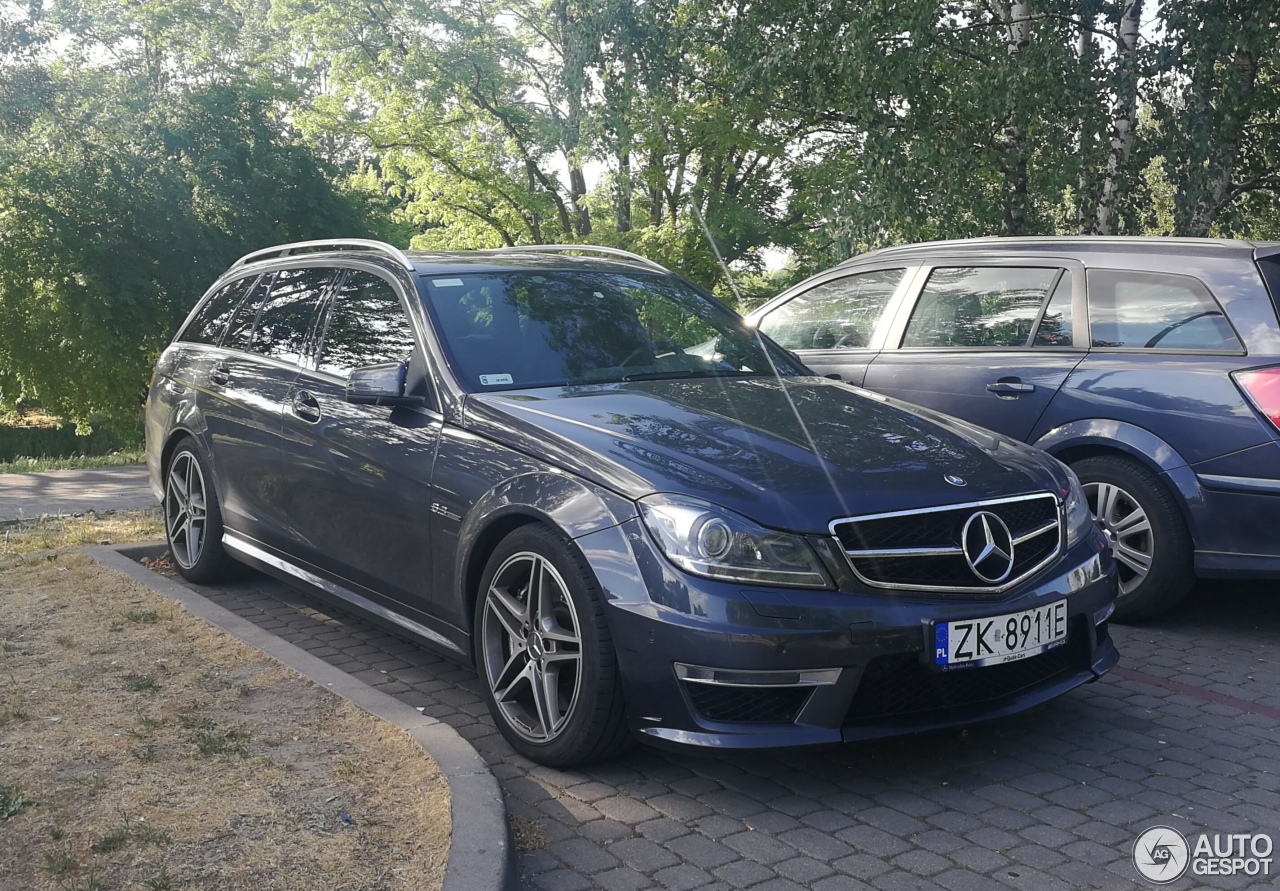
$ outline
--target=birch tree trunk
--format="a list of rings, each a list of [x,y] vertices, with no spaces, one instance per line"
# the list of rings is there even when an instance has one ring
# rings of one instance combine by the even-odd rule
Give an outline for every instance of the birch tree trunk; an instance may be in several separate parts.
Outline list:
[[[1001,132],[1000,141],[1004,149],[1005,160],[1002,165],[1005,190],[1003,232],[1009,235],[1023,234],[1026,230],[1029,195],[1027,145],[1027,135],[1016,94],[1011,90],[1008,108],[1008,123]],[[1015,62],[1015,67],[1021,71],[1020,56],[1030,42],[1031,12],[1029,0],[1012,0],[1012,2],[1000,2],[998,6],[1005,23],[1007,34],[1007,52]]]
[[[1117,73],[1116,92],[1105,175],[1092,229],[1092,234],[1105,235],[1114,234],[1115,207],[1120,193],[1121,170],[1128,160],[1133,144],[1138,91],[1137,51],[1143,0],[1125,0],[1117,32]]]

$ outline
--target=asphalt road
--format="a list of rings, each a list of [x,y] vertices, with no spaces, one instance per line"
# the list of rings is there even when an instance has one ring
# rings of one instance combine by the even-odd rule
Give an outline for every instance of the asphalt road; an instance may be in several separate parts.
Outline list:
[[[37,473],[14,473],[0,474],[0,523],[47,515],[69,515],[91,511],[132,510],[155,507],[158,503],[148,484],[146,469],[143,465],[128,466],[87,470],[72,470]]]

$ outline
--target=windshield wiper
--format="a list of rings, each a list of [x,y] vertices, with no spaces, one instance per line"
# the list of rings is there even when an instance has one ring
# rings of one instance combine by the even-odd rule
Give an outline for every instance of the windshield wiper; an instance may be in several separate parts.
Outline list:
[[[734,369],[706,370],[692,370],[686,369],[635,373],[622,376],[621,381],[628,382],[651,380],[697,378],[726,377],[759,376],[764,372],[744,371]]]

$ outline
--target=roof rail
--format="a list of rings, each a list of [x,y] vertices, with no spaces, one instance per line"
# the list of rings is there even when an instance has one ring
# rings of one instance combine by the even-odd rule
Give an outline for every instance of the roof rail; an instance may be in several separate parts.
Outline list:
[[[402,251],[384,242],[368,239],[337,239],[335,240],[317,240],[291,243],[262,249],[248,253],[235,262],[231,268],[235,268],[257,260],[289,256],[300,249],[326,248],[330,249],[343,248],[366,250],[393,260],[406,269],[412,272],[416,267]]]
[[[671,270],[643,256],[622,249],[590,245],[568,244],[545,244],[508,247],[490,249],[495,253],[529,252],[566,253],[574,251],[585,253],[591,253],[617,257],[635,262],[652,270],[670,274]]]

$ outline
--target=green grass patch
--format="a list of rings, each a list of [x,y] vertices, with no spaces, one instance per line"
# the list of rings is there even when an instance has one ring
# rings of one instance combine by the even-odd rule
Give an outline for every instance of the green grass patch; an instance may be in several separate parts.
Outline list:
[[[249,732],[234,727],[224,729],[202,730],[194,734],[193,741],[201,757],[211,757],[221,755],[231,755],[244,756],[248,754],[248,741],[251,735]]]
[[[125,689],[130,692],[156,692],[160,690],[162,686],[154,677],[147,675],[131,675],[125,678]]]
[[[141,448],[114,451],[101,455],[77,455],[62,457],[16,457],[0,462],[0,473],[42,472],[60,470],[90,469],[141,464],[145,459]]]
[[[35,803],[25,796],[18,785],[12,784],[0,784],[0,821],[5,821],[15,816],[27,807]]]

